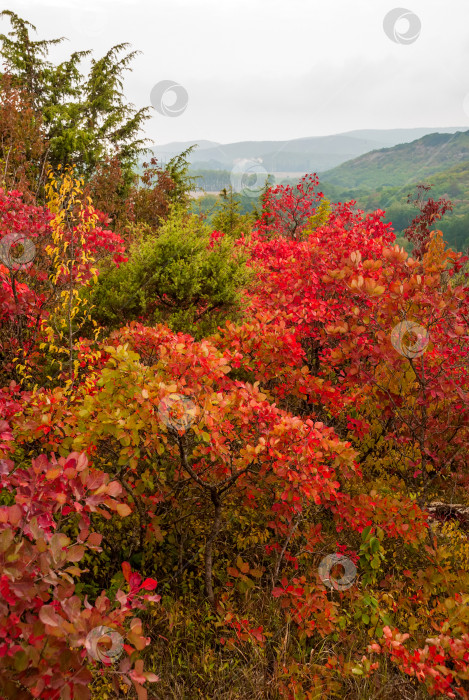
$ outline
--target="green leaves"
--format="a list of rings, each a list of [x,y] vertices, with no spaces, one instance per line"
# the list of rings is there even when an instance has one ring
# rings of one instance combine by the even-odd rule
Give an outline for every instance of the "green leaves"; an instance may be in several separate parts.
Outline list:
[[[360,547],[360,563],[364,571],[363,580],[366,583],[370,583],[376,580],[376,575],[384,558],[384,555],[381,548],[381,544],[379,539],[371,534],[373,530],[371,526],[367,526],[362,532],[362,543]],[[372,604],[372,599],[370,599],[370,604]]]
[[[240,292],[252,275],[245,265],[246,258],[227,236],[213,244],[210,229],[195,216],[188,216],[175,208],[170,217],[160,228],[158,237],[149,238],[132,246],[129,252],[129,261],[118,268],[109,269],[101,274],[94,295],[93,302],[96,306],[94,313],[97,320],[112,327],[143,315],[155,322],[165,322],[172,330],[188,332],[199,338],[210,333],[225,318],[235,317],[241,306]]]

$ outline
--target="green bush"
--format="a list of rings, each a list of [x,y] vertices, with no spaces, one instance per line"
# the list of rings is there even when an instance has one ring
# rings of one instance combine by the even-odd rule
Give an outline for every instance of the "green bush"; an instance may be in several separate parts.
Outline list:
[[[212,230],[195,215],[188,215],[175,207],[170,216],[160,229],[158,236],[143,237],[131,245],[128,262],[117,268],[113,267],[102,270],[92,296],[94,320],[109,328],[116,328],[132,320],[145,319],[146,323],[165,323],[175,332],[181,331],[192,334],[199,339],[213,332],[226,318],[235,319],[242,313],[243,305],[241,291],[254,273],[246,267],[246,259],[240,247],[236,247],[234,241],[227,236],[215,241],[211,241]]]

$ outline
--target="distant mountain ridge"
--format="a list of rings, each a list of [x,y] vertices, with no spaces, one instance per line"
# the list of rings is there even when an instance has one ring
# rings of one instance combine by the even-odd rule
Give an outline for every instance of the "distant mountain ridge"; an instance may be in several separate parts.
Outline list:
[[[157,146],[152,149],[156,157],[164,163],[174,156],[185,150],[192,144],[200,144],[191,154],[189,160],[193,168],[220,170],[230,170],[237,160],[259,160],[268,172],[316,172],[321,173],[375,150],[383,149],[410,142],[432,133],[453,134],[458,131],[464,131],[469,127],[456,127],[432,128],[423,127],[408,129],[373,129],[357,130],[328,136],[304,137],[291,140],[267,141],[246,141],[224,144],[205,140],[174,142]]]

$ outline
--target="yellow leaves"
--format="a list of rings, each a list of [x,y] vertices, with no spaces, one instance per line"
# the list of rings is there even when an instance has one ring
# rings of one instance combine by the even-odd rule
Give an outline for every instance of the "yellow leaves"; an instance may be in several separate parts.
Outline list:
[[[347,270],[345,269],[335,269],[333,270],[328,272],[328,277],[334,279],[340,279],[340,280],[344,279],[347,274]]]
[[[356,278],[354,278],[350,281],[349,286],[352,289],[358,289],[362,287],[364,283],[364,279],[362,275],[360,275]]]
[[[382,261],[380,260],[365,260],[361,266],[365,269],[378,269],[383,266],[382,265]]]
[[[349,284],[350,289],[359,289],[365,292],[371,296],[376,296],[381,294],[385,292],[385,287],[381,285],[377,284],[376,280],[369,278],[364,278],[361,274],[357,277],[352,279]]]
[[[385,287],[381,285],[378,285],[370,284],[368,291],[371,297],[372,296],[377,296],[383,294],[385,291]]]
[[[48,548],[48,545],[44,539],[45,538],[40,537],[40,538],[36,540],[36,544],[38,552],[41,553],[46,552]]]

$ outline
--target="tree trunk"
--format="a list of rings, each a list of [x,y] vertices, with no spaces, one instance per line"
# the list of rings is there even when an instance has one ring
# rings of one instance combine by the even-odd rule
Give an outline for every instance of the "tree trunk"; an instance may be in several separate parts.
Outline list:
[[[210,535],[206,543],[205,552],[205,592],[212,607],[215,607],[215,598],[213,590],[212,574],[213,560],[213,546],[219,531],[221,516],[221,501],[220,496],[216,489],[212,487],[211,492],[211,499],[214,506],[214,518]]]

